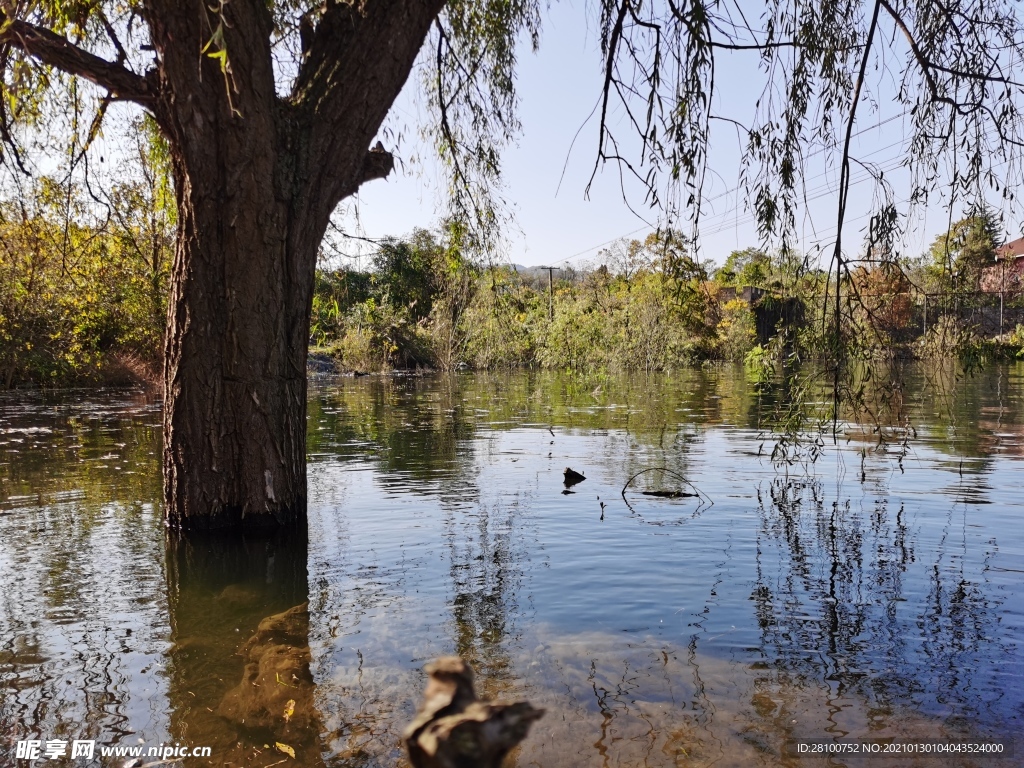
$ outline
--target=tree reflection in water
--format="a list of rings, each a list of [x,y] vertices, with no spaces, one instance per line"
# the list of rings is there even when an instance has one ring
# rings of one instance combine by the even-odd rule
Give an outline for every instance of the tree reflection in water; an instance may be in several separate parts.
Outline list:
[[[953,503],[936,547],[927,553],[930,563],[917,563],[915,580],[927,575],[928,585],[914,585],[904,594],[909,567],[922,557],[915,547],[903,504],[893,511],[884,497],[856,504],[850,499],[829,501],[821,480],[775,479],[760,497],[761,528],[758,537],[758,577],[752,596],[762,636],[761,649],[767,660],[763,676],[756,682],[762,698],[802,680],[822,686],[832,715],[826,733],[900,737],[908,726],[913,735],[937,739],[983,736],[985,727],[997,733],[1010,727],[997,712],[987,711],[987,703],[1000,695],[989,673],[979,673],[995,657],[1012,652],[998,641],[1000,617],[998,594],[971,582],[964,565],[968,558],[966,505]],[[976,566],[982,574],[988,569],[989,551]],[[914,599],[927,589],[925,600]]]
[[[827,457],[796,478],[772,466],[762,430],[765,411],[784,390],[749,388],[740,369],[692,370],[667,378],[522,375],[333,382],[310,391],[310,538],[291,541],[166,540],[159,516],[159,416],[156,404],[112,395],[66,403],[32,394],[0,409],[0,738],[92,736],[120,745],[172,741],[214,748],[215,761],[260,767],[279,762],[352,768],[403,766],[398,736],[414,714],[424,684],[422,666],[433,657],[459,652],[474,664],[483,696],[527,700],[548,712],[508,763],[519,766],[800,765],[780,751],[788,738],[956,736],[988,728],[998,735],[1021,732],[1023,505],[1013,487],[1024,451],[1024,364],[981,376],[908,389],[901,407],[917,430],[909,451],[869,430],[849,430]],[[665,467],[695,482],[715,503],[700,509],[694,499],[648,498],[639,491],[676,488],[670,474],[646,473],[629,490],[630,511],[619,494],[628,477],[650,467]],[[583,469],[588,481],[561,496],[563,468]],[[967,763],[927,759],[928,768]],[[295,762],[275,747],[278,742],[296,751]]]
[[[280,763],[291,749],[302,766],[321,766],[320,718],[314,705],[314,689],[310,668],[306,532],[269,536],[194,536],[184,539],[169,533],[167,539],[168,604],[171,632],[169,675],[172,738],[182,745],[212,747],[211,765],[263,766]]]

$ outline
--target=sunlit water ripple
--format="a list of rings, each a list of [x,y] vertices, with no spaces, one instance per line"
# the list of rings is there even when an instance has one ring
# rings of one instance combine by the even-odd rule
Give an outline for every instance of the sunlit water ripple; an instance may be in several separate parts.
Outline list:
[[[314,384],[310,398],[310,532],[307,544],[174,544],[159,525],[158,404],[120,395],[5,395],[0,413],[0,739],[97,737],[103,743],[213,743],[214,764],[270,765],[284,757],[270,742],[290,743],[306,765],[391,766],[402,763],[399,734],[415,712],[427,659],[454,652],[470,660],[486,697],[525,698],[548,711],[510,761],[519,766],[798,765],[783,749],[791,740],[1007,738],[1023,730],[1024,634],[1024,365],[922,391],[908,406],[917,433],[905,450],[850,429],[814,465],[773,466],[756,395],[738,370],[718,369],[653,380],[516,375],[396,380],[327,380]],[[243,679],[241,650],[261,619],[302,602],[309,595],[308,651],[311,663],[307,726],[239,724],[226,715],[222,699]],[[682,474],[709,499],[644,497],[644,489],[684,490]],[[561,475],[567,465],[588,477],[566,494]],[[971,765],[970,760],[927,758],[921,765]],[[650,466],[674,473],[645,473],[621,495],[628,478]]]

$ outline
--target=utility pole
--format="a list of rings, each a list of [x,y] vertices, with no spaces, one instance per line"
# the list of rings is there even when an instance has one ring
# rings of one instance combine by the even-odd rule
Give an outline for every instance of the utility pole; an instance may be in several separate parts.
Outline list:
[[[547,270],[549,277],[549,320],[553,322],[553,271],[561,269],[557,267],[542,266],[537,269]]]
[[[1003,322],[1004,312],[1005,273],[1005,259],[1000,259],[1001,270],[1000,275],[1000,299],[999,322],[999,336],[1002,340],[1004,326]]]

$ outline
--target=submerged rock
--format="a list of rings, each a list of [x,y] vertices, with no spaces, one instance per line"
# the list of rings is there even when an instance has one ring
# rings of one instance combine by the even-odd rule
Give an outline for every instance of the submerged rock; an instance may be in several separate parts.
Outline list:
[[[255,602],[260,599],[260,594],[257,590],[242,584],[232,584],[227,586],[216,595],[215,600],[233,604],[246,604]]]
[[[314,683],[309,669],[311,657],[308,641],[309,618],[307,602],[280,613],[263,618],[256,632],[239,651],[246,661],[242,682],[225,695],[217,711],[220,716],[245,729],[266,729],[283,738],[291,736],[307,737],[311,727],[316,727],[317,715],[313,703]]]

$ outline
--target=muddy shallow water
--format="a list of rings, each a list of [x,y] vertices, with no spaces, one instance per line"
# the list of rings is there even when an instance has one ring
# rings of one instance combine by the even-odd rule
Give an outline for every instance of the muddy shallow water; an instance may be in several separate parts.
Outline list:
[[[794,742],[866,739],[889,741],[1006,740],[1024,730],[1024,364],[946,382],[917,378],[906,403],[916,435],[906,447],[851,428],[812,465],[774,466],[763,427],[771,393],[759,397],[740,370],[722,368],[657,378],[579,378],[526,374],[397,380],[324,378],[310,387],[309,537],[305,539],[180,541],[166,535],[160,521],[159,403],[129,392],[0,395],[0,765],[30,765],[14,756],[18,740],[97,740],[93,764],[124,765],[128,757],[101,757],[100,746],[209,745],[212,757],[186,759],[185,765],[402,765],[399,737],[419,701],[426,660],[455,652],[473,663],[483,695],[525,699],[548,711],[508,763],[521,766],[819,765],[825,761],[794,756]],[[873,758],[864,765],[1024,765],[1021,744],[1015,757]],[[683,490],[678,473],[692,481],[707,499],[645,497],[643,490]],[[565,494],[561,476],[567,465],[588,478]],[[629,477],[651,466],[673,471],[644,473],[621,495]]]

